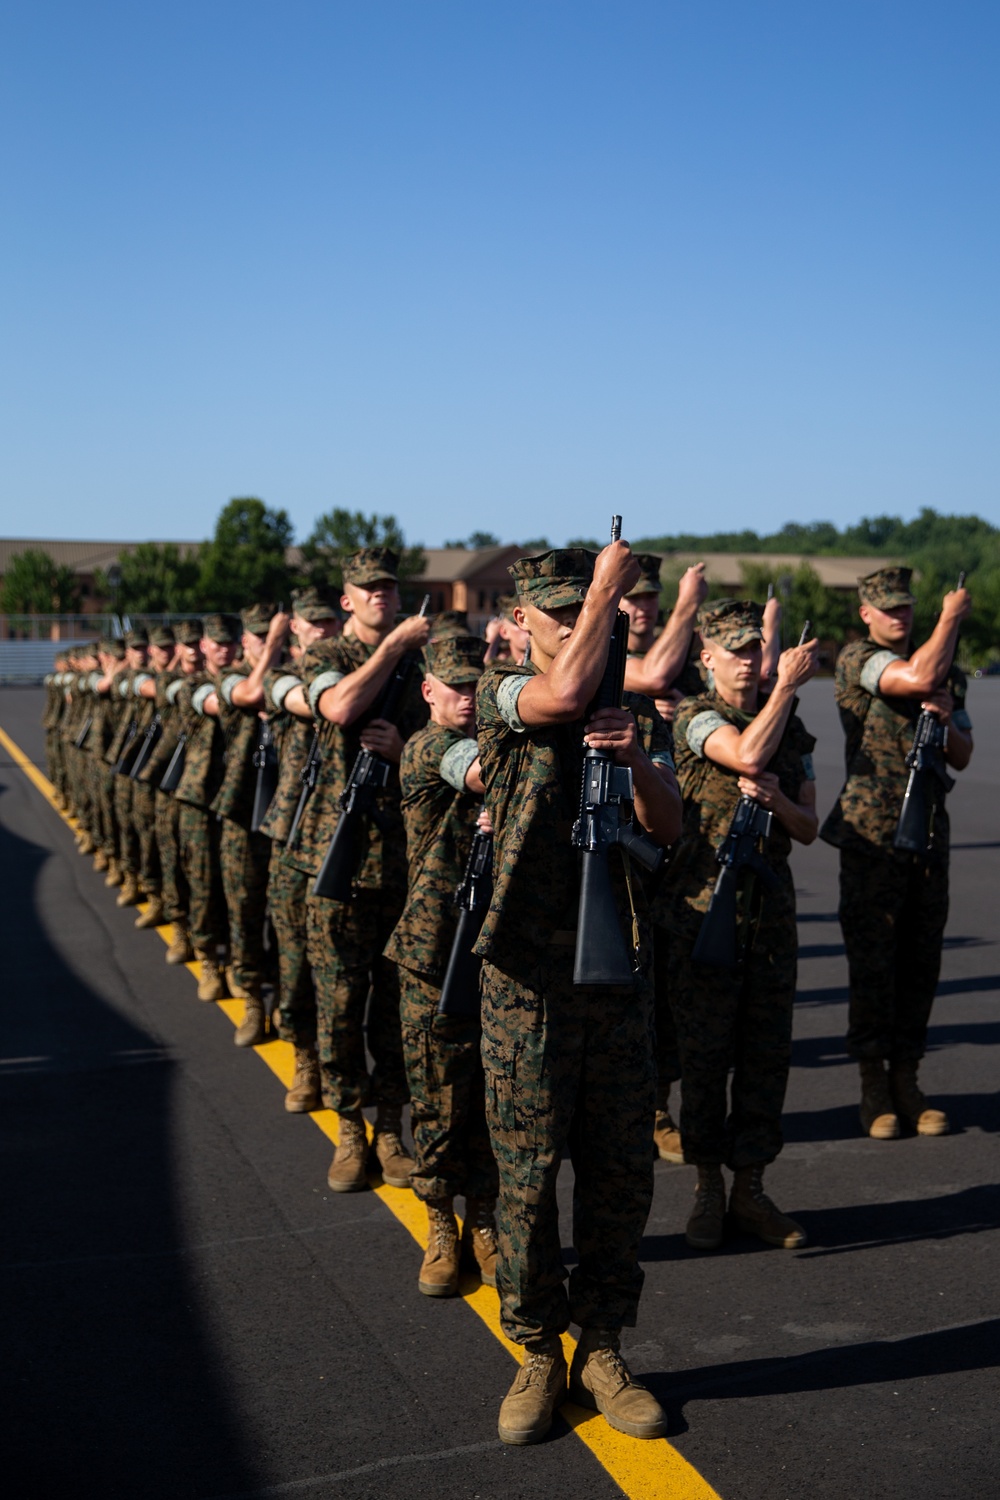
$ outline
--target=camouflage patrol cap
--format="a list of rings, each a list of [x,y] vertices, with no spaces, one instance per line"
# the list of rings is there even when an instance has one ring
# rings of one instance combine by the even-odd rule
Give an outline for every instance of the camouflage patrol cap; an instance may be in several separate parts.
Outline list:
[[[219,644],[237,644],[243,632],[241,619],[233,615],[222,613],[213,613],[204,617],[202,634],[205,638]]]
[[[240,618],[244,632],[258,636],[266,636],[272,618],[275,612],[274,605],[268,604],[256,603],[241,611]]]
[[[111,637],[103,637],[97,642],[96,649],[99,653],[112,656],[117,660],[123,660],[125,655],[125,646],[122,639]]]
[[[750,641],[763,639],[763,610],[752,600],[723,599],[711,601],[702,606],[698,613],[698,627],[702,637],[729,650],[736,650]]]
[[[149,646],[149,637],[146,627],[141,624],[131,628],[126,632],[124,640],[127,648],[144,648]]]
[[[178,620],[174,626],[174,634],[177,643],[186,646],[197,646],[205,633],[202,620],[198,618]]]
[[[340,613],[332,593],[325,587],[319,584],[292,590],[292,607],[293,613],[310,622],[338,618]]]
[[[174,646],[176,642],[174,630],[170,625],[161,624],[152,628],[149,634],[149,641],[151,645],[164,649],[168,649]]]
[[[911,568],[897,566],[884,568],[858,579],[858,590],[860,601],[883,611],[902,605],[915,604],[916,600],[910,589],[912,574]]]
[[[507,569],[516,585],[519,602],[547,610],[557,609],[582,602],[592,581],[596,554],[584,548],[553,549],[536,556],[521,558]]]
[[[381,546],[363,547],[343,560],[342,569],[344,583],[366,587],[376,582],[386,580],[398,582],[399,555],[387,547]]]
[[[485,643],[481,638],[467,634],[432,640],[423,650],[424,670],[446,684],[454,686],[477,681],[482,674]]]
[[[450,610],[435,614],[432,619],[430,639],[433,641],[442,640],[452,637],[468,637],[470,633],[467,611]]]
[[[626,597],[633,597],[650,593],[660,594],[660,573],[662,558],[657,554],[634,553],[633,556],[640,566],[641,572],[639,580],[628,592]]]

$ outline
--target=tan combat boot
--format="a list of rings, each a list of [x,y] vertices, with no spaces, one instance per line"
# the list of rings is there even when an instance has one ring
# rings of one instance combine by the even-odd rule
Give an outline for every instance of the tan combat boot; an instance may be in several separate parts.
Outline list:
[[[197,993],[199,1000],[206,1001],[217,1001],[225,997],[225,987],[220,970],[214,958],[203,949],[195,948],[195,954],[201,965],[201,970]]]
[[[495,1219],[495,1201],[491,1199],[467,1197],[461,1244],[462,1257],[467,1265],[477,1270],[484,1285],[496,1286],[497,1233]]]
[[[736,1169],[730,1198],[729,1211],[736,1227],[743,1232],[754,1234],[768,1244],[779,1248],[796,1249],[807,1243],[806,1233],[796,1221],[781,1213],[763,1190],[763,1165],[754,1165]]]
[[[355,1114],[341,1114],[339,1118],[339,1141],[327,1177],[328,1186],[335,1192],[348,1192],[362,1190],[368,1186],[367,1175],[368,1146],[363,1116],[358,1110]]]
[[[135,905],[141,899],[141,893],[135,873],[125,872],[116,901],[116,905],[121,908]]]
[[[410,1187],[410,1175],[415,1163],[401,1142],[401,1106],[379,1104],[374,1129],[374,1147],[385,1185],[403,1188]]]
[[[610,1426],[632,1437],[643,1439],[653,1439],[665,1435],[667,1422],[666,1414],[653,1395],[633,1378],[620,1351],[618,1331],[584,1328],[572,1360],[569,1384],[570,1399],[583,1407],[601,1412]]]
[[[454,1296],[458,1291],[460,1251],[458,1232],[451,1197],[426,1201],[428,1220],[428,1236],[427,1247],[419,1273],[418,1288],[423,1295],[441,1297]]]
[[[889,1076],[889,1088],[898,1113],[920,1136],[940,1136],[948,1133],[950,1128],[948,1118],[943,1111],[930,1107],[917,1082],[918,1062],[890,1063]]]
[[[94,853],[96,848],[96,844],[90,833],[84,830],[78,844],[78,850],[81,855],[90,855]]]
[[[292,1084],[285,1097],[284,1104],[286,1111],[296,1113],[305,1113],[318,1110],[321,1106],[319,1063],[315,1048],[311,1047],[302,1048],[296,1047],[294,1051],[294,1062],[295,1070]]]
[[[683,1163],[684,1159],[680,1134],[677,1126],[673,1121],[668,1108],[656,1111],[654,1123],[653,1139],[660,1159],[676,1163]]]
[[[686,1226],[685,1237],[687,1244],[695,1249],[709,1251],[717,1249],[722,1245],[725,1210],[725,1187],[721,1169],[718,1165],[698,1166],[698,1180],[693,1207]]]
[[[98,874],[106,871],[108,867],[108,857],[103,849],[98,848],[93,857],[93,868]]]
[[[567,1395],[566,1383],[567,1369],[560,1338],[551,1336],[525,1352],[524,1362],[501,1405],[498,1424],[498,1436],[507,1444],[525,1445],[541,1441],[550,1429],[554,1412]]]
[[[121,885],[124,877],[117,858],[113,856],[109,856],[107,870],[104,885],[109,888],[114,888]]]
[[[899,1135],[899,1122],[895,1112],[895,1106],[889,1090],[889,1082],[882,1060],[874,1059],[860,1061],[859,1065],[862,1087],[862,1096],[860,1106],[860,1119],[863,1130],[871,1139],[884,1140],[896,1139]]]
[[[186,925],[182,922],[173,922],[172,927],[172,940],[168,947],[166,955],[166,963],[173,965],[186,964],[194,959],[194,952]]]
[[[248,1047],[255,1046],[263,1042],[266,1031],[266,1014],[261,996],[248,995],[245,1000],[245,1009],[243,1019],[234,1032],[234,1044],[239,1047]]]
[[[161,897],[157,895],[152,895],[149,900],[146,910],[137,916],[134,925],[137,929],[144,930],[157,927],[163,923],[164,911]]]

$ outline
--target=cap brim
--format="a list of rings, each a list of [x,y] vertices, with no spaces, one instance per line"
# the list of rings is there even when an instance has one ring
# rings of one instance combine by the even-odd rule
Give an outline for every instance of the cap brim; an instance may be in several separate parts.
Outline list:
[[[588,585],[557,582],[548,586],[536,587],[518,600],[522,604],[529,603],[544,610],[558,609],[582,603],[586,596]]]

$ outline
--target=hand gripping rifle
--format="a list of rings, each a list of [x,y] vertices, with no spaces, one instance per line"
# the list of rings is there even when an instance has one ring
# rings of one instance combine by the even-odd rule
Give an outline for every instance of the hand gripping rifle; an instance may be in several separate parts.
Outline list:
[[[616,765],[610,752],[587,748],[584,753],[580,811],[572,832],[572,845],[581,851],[581,877],[573,983],[580,986],[633,984],[638,970],[638,931],[633,930],[633,950],[630,955],[618,917],[609,861],[612,848],[619,847],[631,889],[630,861],[633,857],[648,873],[655,873],[663,863],[664,851],[632,826],[634,792],[631,768]],[[611,637],[604,675],[586,715],[587,720],[599,709],[622,705],[629,627],[629,615],[619,610]],[[621,516],[612,517],[612,542],[621,538]]]
[[[461,910],[441,991],[435,1020],[466,1020],[480,1017],[480,979],[481,961],[472,951],[481,929],[492,894],[493,835],[478,829],[474,835],[464,874],[453,900]]]
[[[716,967],[735,969],[744,961],[748,945],[749,923],[743,942],[739,941],[740,924],[737,899],[742,871],[748,871],[751,880],[757,876],[770,889],[778,885],[778,879],[763,857],[761,850],[771,831],[773,815],[750,797],[741,794],[725,838],[716,855],[721,868],[692,953],[693,961]],[[811,622],[806,620],[798,645],[803,646],[811,634]]]
[[[344,790],[339,799],[340,813],[329,848],[312,888],[313,895],[346,902],[352,898],[353,882],[361,855],[361,836],[364,824],[369,818],[378,828],[385,828],[384,820],[377,806],[377,795],[388,786],[393,765],[379,753],[362,748],[358,754]],[[399,711],[402,696],[418,660],[418,653],[408,651],[400,659],[371,717],[393,723]],[[424,617],[430,604],[430,595],[425,595],[419,613]]]
[[[162,721],[160,713],[156,712],[145,730],[142,742],[135,756],[128,774],[133,781],[138,780],[162,736]]]
[[[947,793],[956,784],[946,769],[947,728],[936,714],[924,708],[918,717],[911,747],[905,758],[909,774],[893,842],[894,849],[920,855],[927,855],[934,846],[934,815],[935,811],[934,782],[938,782]],[[958,589],[963,588],[966,574],[959,574]]]
[[[255,789],[251,821],[251,832],[258,832],[273,799],[278,784],[279,766],[276,744],[269,724],[266,720],[260,720],[258,740],[253,756],[253,764],[256,769]]]

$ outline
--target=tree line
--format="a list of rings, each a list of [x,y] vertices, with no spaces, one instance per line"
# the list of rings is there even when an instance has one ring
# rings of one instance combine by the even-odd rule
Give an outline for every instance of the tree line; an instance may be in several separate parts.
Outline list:
[[[914,567],[918,640],[931,630],[944,593],[964,570],[975,598],[975,612],[963,630],[960,658],[972,667],[1000,661],[1000,530],[978,516],[947,516],[925,507],[912,521],[884,514],[838,530],[832,522],[788,523],[779,531],[763,535],[751,530],[700,535],[686,532],[639,538],[634,548],[666,554],[663,603],[671,606],[682,565],[671,561],[671,553],[742,553],[746,594],[763,601],[770,583],[784,596],[789,630],[808,618],[821,638],[840,645],[859,627],[855,597],[824,586],[808,558],[839,555],[894,559]],[[295,538],[288,513],[253,497],[232,499],[220,512],[213,536],[195,554],[185,554],[176,543],[143,543],[119,556],[116,575],[96,577],[96,588],[110,610],[135,615],[238,609],[252,598],[288,603],[293,586],[317,581],[339,591],[341,557],[361,546],[384,544],[401,553],[404,600],[412,603],[417,588],[406,584],[425,564],[421,545],[408,546],[398,519],[336,507],[318,518],[301,548],[301,562],[291,566],[286,555]],[[41,549],[15,556],[0,593],[0,609],[6,613],[70,613],[79,607],[79,585],[71,569],[59,566]],[[754,556],[788,552],[804,559],[790,575],[778,580]],[[500,545],[498,536],[476,530],[466,539],[445,544],[471,548]],[[543,550],[551,544],[543,536],[521,544],[525,552]],[[597,538],[573,538],[567,545],[603,546]]]

